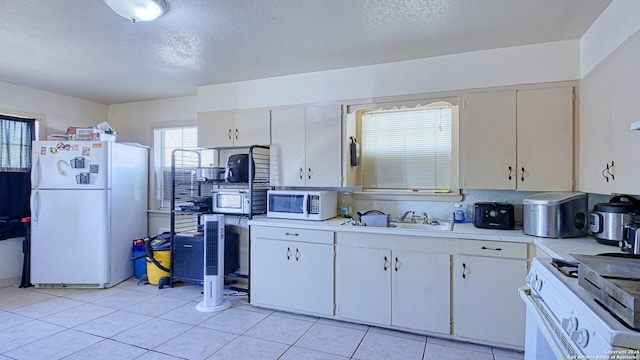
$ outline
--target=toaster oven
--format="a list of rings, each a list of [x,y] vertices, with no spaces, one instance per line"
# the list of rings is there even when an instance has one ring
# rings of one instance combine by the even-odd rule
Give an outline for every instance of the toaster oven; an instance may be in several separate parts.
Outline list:
[[[514,212],[514,208],[513,204],[492,202],[481,202],[477,203],[474,203],[474,212],[473,223],[475,227],[489,229],[512,230],[515,228]]]
[[[247,215],[251,212],[253,214],[262,214],[266,213],[267,193],[266,189],[253,190],[251,193],[248,189],[220,189],[212,191],[212,211],[215,213],[228,214]]]

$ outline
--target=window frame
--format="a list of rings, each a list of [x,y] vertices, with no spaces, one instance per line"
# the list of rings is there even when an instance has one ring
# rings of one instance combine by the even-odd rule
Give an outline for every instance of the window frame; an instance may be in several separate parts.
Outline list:
[[[152,126],[153,150],[153,159],[152,163],[154,176],[153,196],[154,209],[162,211],[171,211],[171,199],[164,199],[165,187],[169,185],[169,193],[171,184],[164,184],[166,170],[170,173],[171,169],[171,165],[165,166],[165,154],[164,131],[171,129],[178,129],[193,128],[196,130],[195,139],[196,143],[194,144],[193,149],[199,149],[197,146],[197,135],[198,127],[195,122],[186,122],[182,123],[160,124]],[[171,162],[171,155],[169,155],[168,161]]]
[[[26,124],[27,130],[30,130],[30,139],[26,142],[27,151],[19,151],[22,155],[19,164],[12,163],[8,158],[6,165],[0,157],[0,172],[31,172],[31,142],[37,140],[39,123],[37,118],[29,118],[18,116],[0,113],[0,121],[5,121]],[[9,143],[3,143],[2,146],[7,146],[16,145],[11,142]],[[27,129],[32,122],[33,128]],[[21,139],[19,144],[24,144]],[[23,163],[24,160],[27,163]]]
[[[353,176],[356,181],[350,183],[350,189],[355,199],[366,200],[396,200],[409,201],[413,200],[428,201],[461,201],[463,197],[459,184],[459,167],[460,161],[459,157],[460,151],[459,147],[460,131],[460,101],[457,95],[429,97],[415,99],[383,100],[374,103],[364,104],[352,104],[347,107],[347,133],[362,140],[362,114],[372,110],[402,108],[412,109],[418,106],[426,106],[443,102],[452,105],[451,169],[451,191],[447,193],[436,193],[432,191],[419,191],[415,192],[407,190],[368,190],[362,188],[363,180],[362,165],[347,170],[349,176]],[[348,144],[350,135],[347,135]]]

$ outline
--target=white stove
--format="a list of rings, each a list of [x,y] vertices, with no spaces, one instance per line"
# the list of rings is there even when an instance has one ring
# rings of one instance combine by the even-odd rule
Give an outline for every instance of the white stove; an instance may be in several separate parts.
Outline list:
[[[600,305],[590,293],[579,285],[577,278],[566,276],[553,265],[551,258],[534,258],[526,280],[528,285],[520,289],[520,295],[527,305],[525,349],[525,359],[640,359],[640,331],[629,328]]]

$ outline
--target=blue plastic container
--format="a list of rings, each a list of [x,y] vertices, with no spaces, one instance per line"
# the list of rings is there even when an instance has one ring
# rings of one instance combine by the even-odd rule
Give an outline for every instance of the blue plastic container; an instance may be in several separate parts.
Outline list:
[[[142,256],[141,258],[134,260],[134,272],[135,278],[140,279],[142,276],[147,274],[146,257],[141,255],[146,255],[146,253],[143,246],[136,246],[134,245],[132,250],[133,258],[140,256]]]

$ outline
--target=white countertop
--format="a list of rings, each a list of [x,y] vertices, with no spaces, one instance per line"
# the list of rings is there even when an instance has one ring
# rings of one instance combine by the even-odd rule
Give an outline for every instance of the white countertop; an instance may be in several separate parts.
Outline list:
[[[484,229],[477,228],[471,223],[455,224],[452,231],[408,229],[348,225],[348,219],[342,218],[334,218],[323,221],[296,220],[269,218],[265,216],[256,216],[247,223],[253,225],[277,227],[290,227],[314,230],[339,231],[420,236],[427,238],[438,238],[467,239],[532,243],[553,257],[572,259],[571,253],[591,255],[606,253],[620,252],[620,248],[599,244],[591,237],[557,239],[543,238],[525,235],[520,227],[515,230],[506,230]]]

